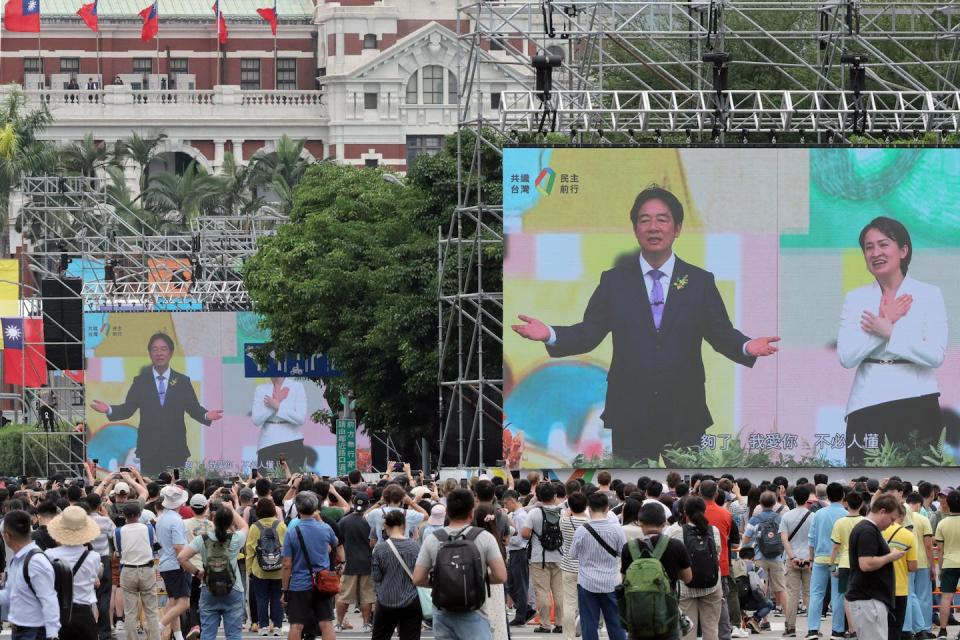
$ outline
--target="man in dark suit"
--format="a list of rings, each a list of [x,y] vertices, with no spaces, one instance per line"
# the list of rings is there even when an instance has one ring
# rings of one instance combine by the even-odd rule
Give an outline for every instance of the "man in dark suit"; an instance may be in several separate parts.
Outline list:
[[[601,417],[613,435],[613,455],[630,460],[657,459],[665,445],[699,446],[702,434],[713,422],[706,403],[701,347],[703,340],[732,361],[752,368],[757,357],[775,354],[777,337],[750,338],[733,328],[712,274],[677,258],[671,248],[683,225],[683,206],[672,193],[655,185],[640,192],[629,214],[641,251],[604,272],[579,324],[551,327],[531,316],[519,315],[522,324],[512,325],[513,330],[524,338],[544,342],[552,358],[586,353],[596,348],[609,332],[613,337],[613,354],[609,370],[605,409]]]
[[[156,333],[148,340],[148,351],[153,367],[144,367],[134,379],[127,393],[124,403],[113,407],[96,399],[90,404],[94,410],[106,414],[111,421],[125,420],[139,410],[140,414],[137,442],[137,454],[144,472],[154,474],[169,468],[182,468],[190,454],[186,438],[185,413],[201,424],[208,425],[222,417],[222,410],[207,410],[200,405],[189,377],[169,368],[169,363],[174,351],[174,341],[165,333]]]

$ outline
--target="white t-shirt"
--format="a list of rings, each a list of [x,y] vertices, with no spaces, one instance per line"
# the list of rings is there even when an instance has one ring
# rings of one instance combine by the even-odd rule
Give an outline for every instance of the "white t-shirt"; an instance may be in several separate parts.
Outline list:
[[[127,524],[117,530],[116,535],[119,539],[119,543],[116,547],[121,559],[121,565],[139,566],[151,563],[154,556],[152,548],[150,530],[153,526],[139,523]]]

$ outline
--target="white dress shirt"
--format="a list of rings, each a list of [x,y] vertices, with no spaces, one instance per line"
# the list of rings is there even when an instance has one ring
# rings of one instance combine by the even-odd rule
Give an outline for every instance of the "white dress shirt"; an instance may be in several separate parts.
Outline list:
[[[284,378],[281,387],[288,390],[288,394],[276,410],[264,405],[264,399],[273,395],[273,382],[267,382],[256,387],[251,410],[252,422],[261,429],[258,445],[259,450],[274,445],[304,439],[302,428],[308,416],[305,388],[301,382],[288,378]]]
[[[837,342],[838,357],[844,368],[857,368],[846,410],[846,415],[863,408],[886,402],[936,393],[940,391],[933,369],[940,366],[945,358],[948,336],[947,312],[940,288],[906,276],[898,289],[897,297],[908,293],[914,298],[909,311],[895,323],[889,340],[866,332],[859,325],[864,311],[878,314],[882,293],[878,282],[853,290],[847,294],[842,312]],[[909,360],[908,364],[880,364],[863,362],[868,358],[882,360]]]
[[[152,563],[154,558],[153,545],[154,537],[152,533],[153,529],[152,525],[139,523],[127,524],[115,531],[116,542],[115,547],[120,557],[120,565],[140,566]]]
[[[60,628],[59,604],[54,584],[53,568],[50,561],[35,554],[31,559],[28,570],[33,591],[23,578],[23,563],[27,554],[33,549],[39,550],[36,544],[32,542],[25,546],[9,561],[6,572],[6,584],[0,592],[0,607],[6,608],[8,621],[16,626],[33,627],[45,626],[46,637],[57,637]]]
[[[90,551],[74,576],[73,587],[73,596],[75,604],[86,605],[93,605],[97,603],[96,590],[96,582],[102,572],[103,565],[97,553]],[[45,552],[51,560],[58,559],[65,565],[72,570],[82,555],[87,549],[82,545],[53,547]]]

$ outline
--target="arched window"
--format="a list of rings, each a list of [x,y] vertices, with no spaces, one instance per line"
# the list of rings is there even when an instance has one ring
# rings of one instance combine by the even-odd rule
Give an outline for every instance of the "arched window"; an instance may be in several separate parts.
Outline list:
[[[365,34],[363,37],[363,49],[377,49],[378,43],[378,39],[376,34]]]
[[[430,105],[457,104],[459,88],[457,78],[453,72],[439,65],[428,65],[419,69],[411,75],[406,87],[406,96],[405,103],[410,104],[426,104]]]

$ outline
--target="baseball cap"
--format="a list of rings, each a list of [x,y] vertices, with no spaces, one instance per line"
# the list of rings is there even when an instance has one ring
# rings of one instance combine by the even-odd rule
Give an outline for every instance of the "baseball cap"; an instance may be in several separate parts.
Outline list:
[[[253,500],[255,496],[255,492],[246,486],[239,491],[238,496],[241,499],[246,499]]]
[[[114,486],[114,491],[118,494],[123,493],[128,494],[130,493],[130,489],[129,485],[125,482],[117,482]]]
[[[190,498],[189,505],[190,507],[198,509],[202,509],[206,508],[208,502],[206,497],[201,493],[196,493]]]

